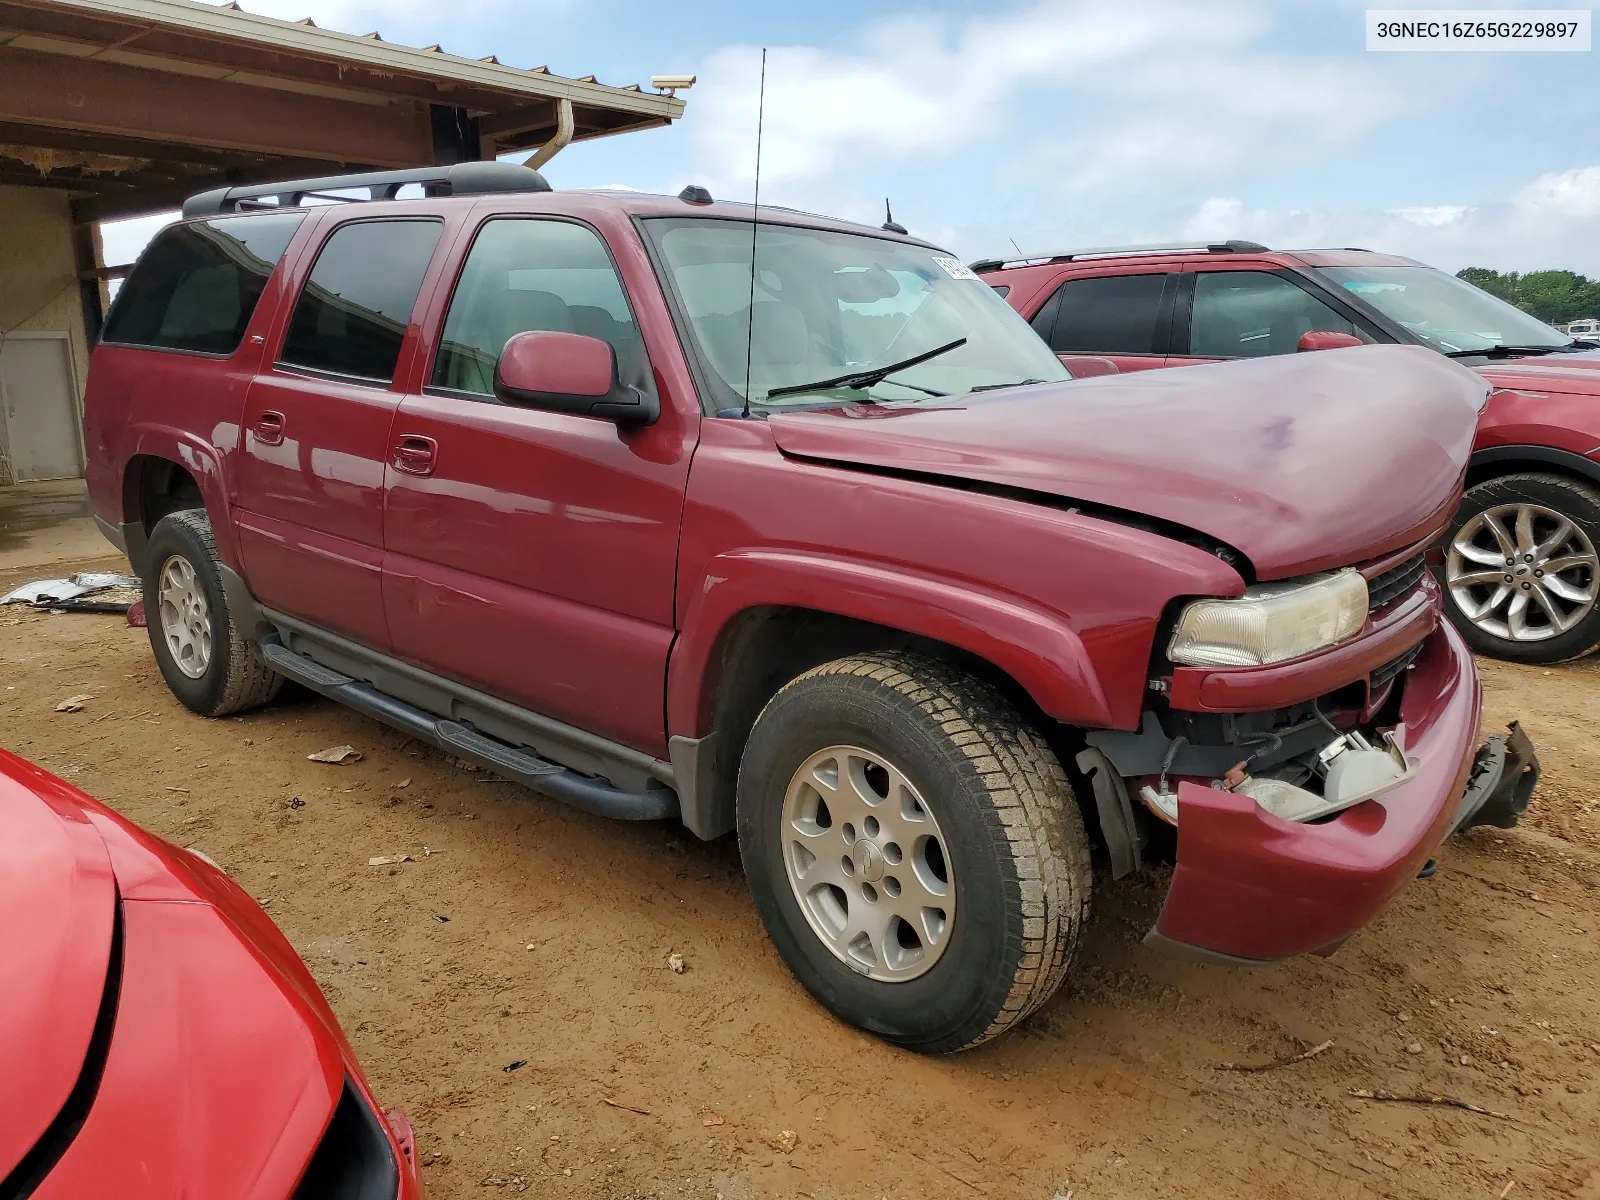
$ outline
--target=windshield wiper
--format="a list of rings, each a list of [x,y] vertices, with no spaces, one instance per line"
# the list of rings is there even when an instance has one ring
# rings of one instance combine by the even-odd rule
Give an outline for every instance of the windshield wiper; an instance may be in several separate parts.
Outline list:
[[[803,384],[787,385],[769,390],[767,399],[782,395],[844,387],[860,390],[884,381],[890,375],[909,368],[965,345],[968,339],[963,337],[944,345],[892,364],[858,371],[835,377]],[[949,393],[935,392],[931,389],[917,388],[937,396],[945,396]]]
[[[1534,356],[1547,354],[1565,347],[1547,346],[1526,346],[1497,344],[1486,348],[1462,350],[1446,352],[1446,357],[1457,358],[1482,356],[1487,357],[1506,357],[1516,355],[1527,355]]]
[[[969,393],[975,393],[979,392],[1039,384],[1047,382],[1041,379],[1030,378],[1007,383],[980,384],[969,389]]]

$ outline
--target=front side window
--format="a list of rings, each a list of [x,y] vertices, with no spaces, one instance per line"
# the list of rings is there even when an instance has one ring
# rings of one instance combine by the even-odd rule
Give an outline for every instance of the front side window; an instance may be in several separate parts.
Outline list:
[[[1098,276],[1069,280],[1058,289],[1059,306],[1048,339],[1056,353],[1127,354],[1156,353],[1161,303],[1168,276],[1165,272],[1136,274]]]
[[[101,340],[111,343],[227,356],[237,349],[273,270],[286,252],[304,213],[241,216],[189,222],[168,227],[152,241],[127,279],[106,322]]]
[[[325,243],[295,308],[280,360],[285,363],[385,383],[392,380],[406,331],[425,273],[443,226],[432,218],[357,222],[339,227]]]
[[[1317,268],[1318,274],[1354,295],[1406,329],[1420,341],[1446,353],[1467,354],[1492,350],[1503,346],[1558,350],[1570,345],[1572,339],[1534,317],[1463,280],[1430,267],[1397,265],[1389,266]]]
[[[958,260],[921,246],[873,236],[777,224],[761,224],[756,238],[756,273],[752,287],[752,229],[749,223],[697,218],[654,218],[645,222],[675,296],[684,339],[698,350],[717,411],[752,403],[767,408],[857,400],[919,402],[1028,381],[1054,381],[1071,377],[1012,307]],[[963,338],[965,343],[858,387],[824,384],[843,376],[866,373],[945,347]]]
[[[606,246],[592,229],[571,222],[522,218],[498,218],[485,224],[470,251],[452,299],[431,379],[433,386],[477,394],[492,395],[496,364],[509,338],[526,331],[570,332],[598,338],[613,346],[622,382],[646,389],[651,386],[649,367],[640,333]]]
[[[1255,271],[1200,272],[1196,277],[1191,323],[1189,354],[1208,358],[1253,357],[1296,353],[1300,337],[1309,331],[1342,332],[1370,340],[1352,322],[1290,280],[1268,272]]]

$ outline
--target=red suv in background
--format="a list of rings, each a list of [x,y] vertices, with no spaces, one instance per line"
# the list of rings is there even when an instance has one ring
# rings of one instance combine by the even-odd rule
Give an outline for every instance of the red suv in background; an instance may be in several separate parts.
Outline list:
[[[1445,545],[1443,572],[1451,616],[1475,651],[1523,662],[1550,663],[1585,655],[1600,641],[1600,344],[1573,339],[1460,279],[1408,259],[1356,249],[1275,252],[1249,241],[1203,245],[1106,248],[973,263],[972,268],[1023,314],[1077,374],[1140,370],[1368,343],[1425,345],[1477,370],[1495,385],[1480,421],[1464,499]]]
[[[752,896],[774,943],[804,986],[845,1020],[918,1050],[957,1050],[1002,1032],[1044,1003],[1069,972],[1091,898],[1091,844],[1116,876],[1176,857],[1153,941],[1215,958],[1258,961],[1333,948],[1382,908],[1456,827],[1515,823],[1537,775],[1525,737],[1478,739],[1480,684],[1422,561],[1455,509],[1486,384],[1470,372],[1413,346],[1213,366],[1186,373],[1076,381],[1025,322],[956,258],[911,237],[793,212],[717,204],[699,187],[675,197],[551,191],[537,173],[505,163],[226,189],[194,198],[132,270],[94,353],[85,408],[90,492],[103,527],[143,576],[153,652],[173,693],[208,717],[266,703],[285,677],[586,811],[626,819],[677,818],[702,838],[736,832]],[[374,199],[302,209],[302,196],[357,187]],[[415,181],[436,194],[396,200]]]

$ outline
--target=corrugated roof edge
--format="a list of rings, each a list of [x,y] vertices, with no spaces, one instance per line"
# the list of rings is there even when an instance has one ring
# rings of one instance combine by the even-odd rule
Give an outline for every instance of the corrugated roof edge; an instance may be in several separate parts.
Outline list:
[[[554,75],[543,68],[525,70],[498,63],[389,42],[374,35],[356,35],[300,23],[250,13],[235,4],[224,6],[189,0],[47,0],[50,6],[151,24],[196,35],[247,41],[269,48],[357,63],[370,68],[440,78],[517,95],[570,98],[587,106],[655,115],[670,121],[682,116],[684,100],[667,95]]]

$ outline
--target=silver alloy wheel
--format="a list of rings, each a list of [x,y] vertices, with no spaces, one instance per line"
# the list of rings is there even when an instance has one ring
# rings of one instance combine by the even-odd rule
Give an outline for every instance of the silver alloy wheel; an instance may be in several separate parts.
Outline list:
[[[160,628],[173,661],[186,676],[197,679],[204,675],[211,660],[213,644],[211,616],[206,596],[194,567],[182,555],[171,555],[161,567],[157,587]]]
[[[1600,561],[1588,536],[1569,518],[1555,510],[1536,504],[1516,503],[1489,508],[1467,521],[1451,541],[1446,560],[1446,581],[1459,611],[1480,630],[1494,637],[1519,642],[1535,642],[1551,639],[1573,628],[1592,611],[1600,594]]]
[[[781,828],[784,867],[796,899],[811,928],[830,952],[857,972],[878,981],[899,982],[916,978],[931,968],[945,952],[954,924],[957,896],[950,856],[935,816],[903,773],[880,754],[852,746],[831,746],[812,755],[793,775],[785,793]]]

